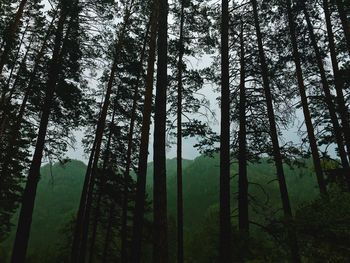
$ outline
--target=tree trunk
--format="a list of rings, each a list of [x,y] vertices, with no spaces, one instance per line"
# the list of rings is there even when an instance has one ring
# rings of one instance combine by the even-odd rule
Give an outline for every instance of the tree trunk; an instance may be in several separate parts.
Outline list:
[[[336,0],[336,3],[339,15],[344,33],[346,42],[347,44],[347,48],[350,55],[350,26],[348,21],[346,12],[344,8],[344,4],[343,0]]]
[[[26,107],[27,100],[28,100],[30,95],[30,91],[32,90],[33,83],[34,83],[40,60],[42,57],[44,53],[44,51],[47,45],[48,40],[52,32],[51,31],[53,27],[54,21],[56,19],[57,13],[57,9],[53,16],[47,32],[45,36],[42,44],[40,49],[37,54],[35,59],[33,69],[31,72],[27,87],[25,88],[24,95],[21,105],[16,118],[16,122],[14,131],[20,130],[20,126],[22,122],[22,118]],[[5,105],[10,105],[12,98],[13,93],[16,91],[17,87],[17,81],[18,77],[17,76],[16,80],[13,85],[7,100],[7,102],[5,102]],[[0,139],[2,138],[3,132],[4,131],[2,127],[6,126],[5,125],[4,121],[3,121],[7,114],[4,110],[2,117],[1,115],[0,133]],[[25,58],[23,58],[22,65],[25,66]],[[14,133],[17,134],[16,132]]]
[[[65,11],[61,10],[60,18],[58,24],[55,40],[53,54],[50,67],[47,85],[47,91],[45,97],[42,113],[38,135],[35,149],[32,161],[30,167],[24,192],[22,199],[22,205],[19,217],[17,230],[13,249],[11,263],[24,263],[27,249],[30,231],[36,192],[38,181],[39,182],[41,161],[45,144],[45,140],[52,102],[53,101],[54,93],[60,69],[60,58],[61,44],[63,36],[63,30],[67,15]]]
[[[0,60],[0,75],[2,75],[4,65],[6,64],[10,53],[13,47],[13,44],[15,40],[15,35],[17,30],[19,26],[20,20],[21,19],[23,14],[24,8],[27,2],[27,0],[21,0],[17,11],[15,17],[10,26],[7,33],[6,33],[4,49],[1,55]]]
[[[164,263],[168,262],[168,251],[167,228],[167,206],[166,171],[166,107],[167,97],[166,99],[168,81],[167,76],[167,30],[168,0],[160,0],[159,5],[158,30],[158,53],[156,93],[155,102],[154,131],[154,142],[153,146],[154,152],[154,175],[153,200],[154,208],[153,212],[154,218],[154,232],[153,236],[154,240],[153,247],[153,263]]]
[[[79,244],[76,251],[73,253],[77,256],[72,262],[85,262],[88,231],[90,212],[91,210],[92,198],[95,181],[96,172],[101,149],[102,140],[105,124],[107,113],[110,102],[110,98],[112,90],[116,68],[117,63],[114,61],[112,66],[107,88],[105,99],[96,131],[96,144],[93,156],[92,157],[92,162],[91,169],[87,171],[86,175],[87,179],[87,184],[86,193],[82,196],[83,198],[81,201],[83,204],[81,213],[78,214],[76,226],[80,231],[78,238],[79,239]]]
[[[221,126],[220,149],[220,226],[219,261],[223,263],[227,263],[231,262],[231,221],[230,198],[230,98],[229,75],[229,40],[228,36],[229,20],[229,5],[228,0],[222,0],[221,36]]]
[[[20,107],[14,121],[13,127],[11,127],[12,131],[8,140],[8,144],[5,150],[8,154],[4,158],[2,170],[2,175],[6,176],[9,170],[9,166],[7,165],[13,157],[11,154],[15,149],[16,145],[16,141],[20,135],[21,125],[23,121],[23,118],[28,100],[31,94],[34,82],[36,77],[36,73],[38,69],[39,63],[44,53],[49,37],[52,33],[51,30],[53,26],[54,21],[57,15],[57,9],[51,21],[48,32],[46,34],[41,47],[35,59],[34,66],[29,78],[28,85],[25,89],[25,93]],[[12,94],[16,91],[17,85],[17,77],[10,92],[9,99],[8,97],[7,105],[11,104]],[[2,180],[6,179],[0,176],[0,193],[2,188]],[[23,58],[22,65],[25,66],[25,58]],[[62,51],[65,48],[65,43],[63,43]],[[2,139],[1,136],[1,131],[0,134],[0,139]]]
[[[245,77],[245,58],[244,35],[244,26],[242,20],[241,24],[240,45],[240,88],[239,111],[239,151],[238,155],[239,169],[239,202],[238,206],[239,210],[239,229],[242,234],[249,234],[249,217],[248,210],[249,206],[248,195],[248,189],[247,166],[247,147],[246,138],[247,134],[246,125],[246,102]]]
[[[183,66],[184,44],[183,36],[184,32],[184,0],[180,0],[181,4],[180,23],[179,46],[178,74],[177,101],[177,263],[184,263],[184,244],[183,233],[183,193],[182,154],[182,95],[183,85],[182,80]]]
[[[273,149],[273,154],[276,168],[280,191],[284,214],[287,222],[292,222],[292,212],[284,173],[283,162],[278,139],[278,134],[276,124],[272,98],[270,87],[270,84],[268,76],[268,68],[266,60],[265,55],[260,28],[260,25],[257,7],[257,0],[252,0],[253,12],[259,51],[259,57],[261,68],[263,81],[263,85],[267,106],[268,116],[270,128],[270,133]],[[296,235],[294,229],[290,229],[288,225],[288,236],[291,253],[292,261],[296,263],[301,262],[297,240]]]
[[[143,70],[143,66],[145,55],[151,20],[150,20],[147,26],[146,32],[144,37],[144,41],[140,57],[140,61],[139,68],[137,75],[136,83],[134,89],[133,103],[132,108],[129,128],[128,141],[126,160],[126,168],[124,176],[124,183],[125,181],[122,214],[121,239],[121,263],[129,263],[127,240],[128,235],[127,230],[128,204],[128,189],[127,182],[130,175],[131,161],[132,155],[133,139],[136,117],[136,113],[138,101],[139,91],[139,86],[140,80]]]
[[[343,140],[343,136],[341,128],[339,124],[336,112],[327,78],[322,59],[317,43],[315,35],[313,31],[313,26],[310,20],[309,14],[307,10],[306,6],[303,2],[302,6],[307,25],[311,40],[314,51],[316,55],[317,63],[320,72],[322,85],[325,96],[325,101],[327,105],[334,131],[339,154],[343,168],[346,170],[345,177],[347,184],[350,190],[350,183],[349,164],[344,146]]]
[[[146,182],[147,166],[148,152],[149,136],[152,106],[153,79],[154,69],[157,30],[158,4],[158,0],[155,0],[153,6],[151,16],[150,37],[147,73],[146,78],[146,88],[144,98],[143,116],[141,132],[141,140],[139,154],[139,158],[137,176],[137,184],[134,210],[131,255],[131,263],[140,263],[141,259],[141,248],[143,233],[143,227],[144,219]]]
[[[92,148],[90,153],[88,165],[87,165],[85,177],[82,191],[80,201],[79,207],[77,215],[77,219],[75,225],[74,233],[72,243],[71,259],[71,263],[75,263],[79,253],[78,248],[79,250],[82,229],[81,228],[81,223],[85,207],[85,201],[88,190],[89,180],[90,180],[89,171],[91,170],[97,141],[95,136]],[[79,219],[79,223],[78,225],[78,221]]]
[[[330,53],[332,64],[336,90],[338,107],[339,107],[339,111],[342,123],[343,133],[345,138],[345,142],[347,150],[348,158],[350,161],[350,132],[349,115],[347,107],[345,101],[343,91],[343,86],[340,74],[338,62],[337,57],[336,49],[332,27],[330,12],[327,0],[323,0],[323,5],[326,23],[329,45]]]
[[[98,221],[100,217],[100,213],[101,211],[100,206],[105,185],[105,180],[106,179],[102,178],[101,187],[98,192],[98,196],[95,209],[95,214],[92,226],[92,235],[90,240],[89,261],[91,263],[93,262],[94,252],[95,243],[97,234],[98,222]],[[110,131],[108,137],[106,145],[106,154],[103,161],[102,173],[106,172],[106,167],[109,161],[108,158],[109,158],[110,146],[112,138],[112,128],[114,124],[115,114],[116,110],[116,106],[114,106],[111,123],[110,127]],[[119,88],[118,91],[119,93]]]
[[[105,263],[109,261],[107,261],[109,245],[111,241],[111,234],[113,214],[114,207],[115,206],[111,205],[109,218],[108,221],[108,225],[106,231],[106,235],[105,239],[103,252],[102,259],[102,263]]]
[[[304,82],[302,69],[301,64],[300,55],[298,50],[298,46],[296,36],[295,24],[293,15],[292,10],[292,4],[291,0],[287,0],[287,9],[290,34],[293,51],[293,57],[295,65],[298,84],[302,107],[309,141],[316,175],[319,188],[321,195],[327,195],[327,190],[322,169],[318,148],[311,117],[310,111],[308,105],[306,90]]]
[[[28,23],[23,33],[21,38],[20,43],[16,52],[15,59],[16,62],[12,65],[8,78],[5,85],[3,86],[0,107],[1,114],[0,117],[0,139],[2,139],[4,133],[7,127],[8,115],[10,112],[10,104],[12,95],[10,87],[12,79],[13,74],[16,68],[17,61],[19,60],[20,51],[22,47],[26,33],[28,29]],[[30,47],[31,46],[33,37],[30,39],[26,52],[21,61],[19,64],[19,67],[17,71],[17,75],[15,79],[14,83],[17,83],[20,75],[21,70],[25,65],[26,58],[27,58]],[[10,95],[7,95],[8,91],[10,91]]]
[[[80,205],[77,217],[76,228],[73,240],[71,258],[71,262],[85,262],[86,255],[90,214],[92,202],[95,179],[101,148],[102,139],[104,131],[107,114],[110,102],[110,98],[112,91],[115,75],[117,68],[119,53],[122,47],[126,28],[129,23],[130,14],[131,14],[130,9],[128,9],[125,14],[124,19],[124,23],[120,33],[119,38],[115,46],[115,52],[108,81],[106,93],[99,120],[97,124],[95,139],[95,148],[93,154],[90,156],[91,160],[91,169],[86,171],[84,186],[80,202]],[[132,1],[129,6],[132,7]]]
[[[22,48],[23,43],[27,32],[28,30],[29,24],[28,22],[21,37],[20,42],[14,56],[14,62],[11,67],[8,78],[6,80],[2,90],[1,102],[0,104],[2,108],[7,108],[4,106],[8,105],[6,102],[7,93],[10,89],[10,85],[12,80],[13,72],[14,74],[19,58],[20,52]],[[23,57],[26,57],[31,45],[33,38],[33,36],[32,36],[26,49],[26,55]],[[4,113],[1,113],[1,118],[3,118]],[[23,58],[20,64],[21,65],[24,58]]]

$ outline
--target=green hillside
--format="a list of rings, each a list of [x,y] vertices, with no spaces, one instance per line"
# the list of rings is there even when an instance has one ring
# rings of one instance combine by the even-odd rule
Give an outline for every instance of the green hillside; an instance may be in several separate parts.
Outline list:
[[[86,168],[85,164],[79,161],[72,161],[64,165],[56,164],[51,168],[47,165],[42,168],[42,174],[37,193],[36,203],[34,212],[29,250],[29,255],[40,255],[40,262],[50,262],[47,258],[56,253],[57,247],[62,239],[61,230],[75,215],[79,200]],[[210,158],[201,156],[192,161],[184,160],[184,208],[185,238],[190,241],[194,234],[207,219],[208,213],[217,207],[219,194],[219,158]],[[251,164],[249,168],[250,194],[255,197],[255,202],[263,204],[267,207],[280,208],[280,202],[278,185],[275,179],[273,166],[264,159],[261,164]],[[310,170],[306,168],[298,169],[292,170],[288,168],[286,173],[290,196],[294,209],[303,202],[314,198],[318,193],[315,181]],[[176,159],[167,160],[168,186],[168,203],[170,220],[175,228],[176,208]],[[235,175],[237,168],[233,163],[232,168],[232,206],[236,208],[235,195],[237,188],[237,179]],[[8,254],[13,241],[14,231],[2,246],[2,254]],[[151,188],[153,167],[150,162],[148,172],[148,190],[151,197]],[[252,215],[258,220],[259,215],[254,211]]]
[[[183,181],[184,187],[184,216],[185,224],[189,227],[203,221],[206,210],[211,206],[216,205],[219,201],[219,159],[200,156],[193,161],[184,171],[184,177]],[[267,198],[270,204],[268,205],[277,207],[281,206],[278,183],[275,179],[274,168],[272,164],[263,159],[260,163],[250,164],[248,168],[249,180],[250,184],[249,191],[252,196],[256,196],[257,200],[264,204]],[[304,202],[312,199],[318,195],[317,183],[310,168],[299,168],[291,169],[286,166],[286,178],[289,189],[290,198],[294,209]],[[175,214],[176,204],[176,176],[169,174],[168,185],[169,207],[170,213]],[[237,203],[234,197],[238,190],[238,185],[236,176],[237,170],[237,165],[233,163],[231,172],[232,178],[232,204],[235,208]],[[268,198],[262,189],[269,195]]]
[[[82,162],[73,160],[64,165],[56,164],[51,167],[48,165],[43,166],[41,170],[41,178],[38,186],[32,224],[29,246],[28,251],[29,258],[34,254],[36,259],[40,255],[41,262],[48,262],[44,255],[54,255],[57,251],[57,247],[61,241],[61,233],[62,229],[76,213],[78,207],[86,168],[86,165]],[[13,242],[15,228],[3,245],[2,253],[9,254],[11,246]],[[16,217],[13,222],[16,226]]]

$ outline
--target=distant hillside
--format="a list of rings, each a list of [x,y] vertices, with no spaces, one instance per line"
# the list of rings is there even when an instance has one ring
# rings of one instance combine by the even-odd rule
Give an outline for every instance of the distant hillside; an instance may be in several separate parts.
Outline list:
[[[176,176],[177,167],[176,158],[172,158],[174,159],[167,159],[166,162],[166,166],[168,179],[174,179]],[[148,164],[147,173],[147,184],[148,186],[152,186],[153,184],[153,170],[154,172],[153,162],[149,162]],[[183,167],[184,170],[193,163],[193,160],[191,160],[183,159],[182,163]]]
[[[40,255],[50,254],[50,250],[55,251],[57,244],[60,240],[61,236],[60,230],[75,214],[77,210],[85,174],[86,165],[79,161],[71,161],[63,166],[56,163],[51,169],[48,165],[44,166],[41,171],[42,176],[39,184],[33,218],[32,230],[29,248],[29,254]],[[218,206],[219,194],[219,159],[201,156],[193,160],[184,160],[183,182],[184,186],[184,219],[186,232],[196,229],[203,221],[208,210],[212,207]],[[254,202],[263,203],[269,200],[269,205],[277,209],[281,206],[278,186],[273,166],[265,160],[258,164],[252,164],[248,167],[250,186],[250,193],[254,198]],[[315,179],[310,168],[297,169],[293,170],[286,168],[286,176],[291,200],[294,210],[300,204],[317,196],[318,192]],[[176,159],[168,159],[167,164],[168,186],[168,209],[170,217],[176,218]],[[237,165],[232,164],[232,206],[236,208],[237,178]],[[153,164],[149,163],[147,181],[149,196],[152,196],[151,186],[153,181]],[[10,253],[14,235],[14,231],[2,247],[3,251]],[[49,262],[49,260],[42,259],[42,262]]]
[[[184,214],[184,219],[185,227],[191,228],[197,225],[203,221],[208,208],[219,204],[219,158],[212,158],[200,156],[190,163],[183,172]],[[255,197],[256,202],[264,203],[269,200],[269,206],[279,209],[281,206],[279,188],[273,164],[269,163],[267,159],[262,159],[261,163],[249,164],[248,168],[249,192],[252,197]],[[291,169],[286,166],[285,171],[290,197],[293,209],[295,209],[302,203],[312,199],[318,195],[317,183],[314,175],[310,168],[311,165],[307,162],[306,168],[299,168]],[[169,212],[172,216],[176,216],[176,176],[169,175],[168,184],[168,200]],[[231,174],[232,178],[231,185],[232,207],[237,207],[238,178],[236,177],[238,169],[237,164],[231,165]]]
[[[28,255],[43,255],[50,254],[49,251],[56,251],[60,239],[61,231],[64,226],[76,213],[79,202],[86,169],[86,165],[82,162],[73,160],[64,165],[56,164],[51,167],[47,164],[41,168],[41,177],[38,186],[31,231],[28,251]],[[10,253],[15,231],[15,226],[10,236],[5,242],[4,245],[6,253]],[[42,262],[50,262],[43,257]],[[13,222],[16,224],[16,217]]]

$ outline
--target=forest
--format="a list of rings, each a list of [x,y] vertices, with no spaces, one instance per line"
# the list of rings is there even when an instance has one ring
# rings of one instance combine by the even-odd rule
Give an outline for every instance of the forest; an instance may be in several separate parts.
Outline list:
[[[240,262],[347,263],[350,259],[350,0],[145,0],[0,0],[0,262],[9,263],[148,263],[223,263]]]

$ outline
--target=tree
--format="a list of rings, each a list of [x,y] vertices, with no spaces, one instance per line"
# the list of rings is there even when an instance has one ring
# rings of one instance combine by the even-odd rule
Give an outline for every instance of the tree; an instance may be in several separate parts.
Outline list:
[[[350,125],[349,121],[348,110],[346,106],[343,91],[343,86],[340,73],[337,56],[333,30],[332,28],[331,15],[329,8],[328,1],[324,0],[323,3],[323,7],[325,18],[326,23],[328,40],[329,48],[332,64],[333,73],[334,79],[334,85],[336,90],[337,98],[336,96],[338,106],[338,110],[341,120],[342,128],[347,149],[348,158],[350,161]]]
[[[230,197],[230,98],[229,75],[229,45],[228,40],[229,18],[229,7],[227,0],[223,0],[222,3],[221,37],[221,124],[220,147],[220,251],[219,258],[220,262],[231,262],[230,256],[231,240],[231,220]]]
[[[308,105],[308,101],[303,76],[300,57],[298,49],[298,45],[296,37],[295,23],[292,11],[292,3],[290,0],[286,0],[287,8],[288,21],[290,32],[290,38],[292,43],[293,55],[295,65],[298,84],[301,101],[306,126],[313,160],[314,166],[319,187],[321,194],[326,195],[327,191],[326,185],[324,179],[320,158],[318,150],[317,143],[313,126],[310,111]]]
[[[350,55],[350,37],[349,22],[348,22],[346,10],[350,7],[348,5],[345,1],[341,0],[335,0],[339,15],[344,33],[346,42],[347,44],[347,48]]]
[[[182,80],[182,70],[184,50],[183,36],[184,18],[184,13],[185,5],[184,0],[181,0],[180,23],[179,42],[178,73],[178,86],[177,109],[177,237],[178,241],[177,246],[178,251],[177,258],[178,263],[184,263],[184,253],[183,249],[184,245],[183,234],[183,200],[182,169],[182,107],[182,91],[183,87]]]
[[[10,53],[13,46],[14,41],[16,32],[19,26],[19,25],[27,0],[21,0],[20,5],[19,3],[18,9],[13,20],[10,25],[4,37],[4,49],[2,53],[1,52],[0,63],[0,73],[2,76],[4,66],[7,62]]]
[[[144,98],[143,113],[141,132],[141,138],[138,162],[137,179],[136,196],[133,219],[132,245],[131,246],[131,262],[138,263],[141,261],[141,250],[143,231],[146,194],[146,182],[147,166],[148,152],[149,136],[152,106],[153,79],[156,45],[156,39],[158,27],[157,19],[158,20],[159,5],[157,0],[154,0],[151,16],[150,35],[146,79],[146,86]]]
[[[93,148],[92,148],[90,156],[89,163],[87,170],[82,194],[78,213],[75,232],[73,240],[71,260],[74,262],[84,262],[86,256],[87,250],[88,232],[90,219],[90,215],[93,196],[93,192],[98,165],[100,156],[102,140],[111,96],[119,59],[120,52],[124,43],[125,32],[130,22],[130,18],[133,6],[133,0],[128,6],[125,11],[122,28],[120,30],[117,41],[116,40],[113,59],[109,73],[107,87],[101,112],[97,125]]]
[[[249,218],[248,213],[249,209],[248,204],[248,189],[247,166],[247,141],[246,116],[246,109],[247,101],[245,87],[245,66],[246,60],[245,62],[244,31],[244,27],[243,20],[241,20],[240,45],[241,48],[240,53],[240,78],[239,119],[239,152],[238,156],[239,170],[238,172],[239,176],[239,187],[238,185],[239,193],[239,229],[243,235],[247,235],[249,232]]]
[[[3,123],[1,125],[3,130],[1,138],[2,142],[0,146],[2,152],[7,154],[1,155],[0,162],[1,171],[0,176],[0,193],[3,197],[0,199],[4,200],[4,205],[1,205],[1,213],[4,217],[1,221],[3,226],[9,226],[11,217],[20,202],[20,198],[22,194],[23,174],[25,168],[28,164],[27,158],[28,154],[28,149],[31,145],[30,142],[34,133],[27,122],[23,120],[27,108],[27,104],[33,92],[33,86],[38,77],[37,72],[46,47],[48,41],[52,34],[52,29],[55,19],[55,15],[47,28],[39,21],[43,18],[37,15],[34,19],[38,22],[32,26],[43,26],[43,31],[46,29],[46,36],[42,39],[37,39],[38,43],[31,41],[33,46],[35,44],[39,45],[38,50],[31,50],[34,49],[30,44],[28,47],[16,73],[15,79],[3,105],[2,118]],[[27,64],[33,52],[34,61],[33,69],[28,73]],[[22,88],[24,93],[22,100],[18,106],[13,101],[21,100],[16,93],[21,93]],[[29,5],[29,11],[38,7],[40,11],[40,6],[33,6]],[[35,30],[30,39],[38,38]]]
[[[153,200],[154,208],[153,212],[154,216],[154,229],[153,258],[153,262],[168,262],[168,251],[167,228],[167,211],[166,158],[166,141],[166,105],[167,101],[166,94],[168,84],[167,73],[167,31],[168,25],[167,21],[168,13],[168,0],[160,0],[159,5],[158,28],[157,77],[155,102],[154,131],[154,143],[153,147],[154,151],[154,177]]]
[[[344,135],[339,124],[336,112],[334,102],[333,104],[332,96],[328,82],[324,66],[316,38],[307,8],[305,3],[301,3],[301,7],[306,21],[308,30],[316,57],[317,65],[321,78],[322,85],[325,98],[324,97],[329,112],[334,131],[336,141],[338,148],[339,155],[342,163],[342,165],[345,171],[345,177],[348,187],[350,187],[350,175],[348,171],[349,169],[349,163],[344,146],[343,135]],[[349,147],[350,150],[350,144]]]
[[[125,163],[126,168],[125,169],[125,173],[124,177],[125,183],[130,176],[130,171],[132,163],[132,159],[133,141],[137,115],[137,109],[138,99],[140,91],[139,89],[140,81],[143,69],[143,65],[145,57],[147,42],[149,34],[150,26],[151,21],[149,21],[147,25],[146,31],[144,35],[144,39],[140,56],[140,62],[138,66],[136,81],[134,87],[134,91],[132,105],[130,120],[128,137],[126,158]],[[121,251],[121,262],[128,262],[128,258],[127,233],[128,204],[128,188],[126,183],[125,185],[124,189],[123,204],[122,224],[121,237],[122,246]]]
[[[22,200],[22,205],[20,213],[14,246],[12,256],[12,262],[24,262],[25,260],[29,237],[31,222],[35,199],[36,190],[39,178],[41,162],[42,157],[45,144],[45,139],[50,115],[51,107],[53,101],[57,83],[59,79],[59,75],[61,70],[61,65],[63,52],[64,28],[68,18],[72,11],[78,7],[76,1],[72,7],[72,3],[68,4],[63,1],[60,4],[60,14],[55,35],[55,40],[53,54],[50,66],[45,97],[37,140],[34,154],[32,159]]]
[[[277,172],[277,176],[279,184],[283,208],[284,214],[287,220],[290,221],[292,220],[292,213],[285,177],[282,158],[280,150],[273,106],[269,80],[268,75],[268,66],[267,66],[260,28],[259,17],[257,7],[257,0],[252,0],[251,3],[253,7],[254,22],[255,26],[258,45],[260,63],[264,89],[269,121],[270,127],[270,135],[272,140],[274,160]],[[293,262],[301,262],[299,252],[297,241],[294,230],[289,228],[288,233],[292,258]]]

